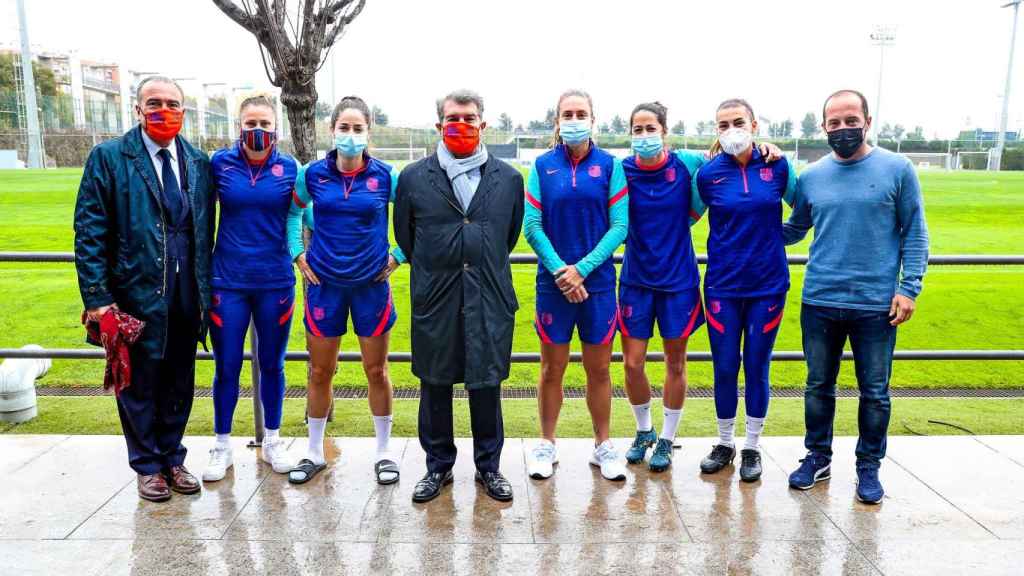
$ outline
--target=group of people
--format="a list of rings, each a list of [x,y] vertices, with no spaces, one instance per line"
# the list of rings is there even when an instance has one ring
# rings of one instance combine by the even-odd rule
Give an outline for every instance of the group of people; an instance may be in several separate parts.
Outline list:
[[[667,109],[658,102],[639,103],[630,116],[632,155],[621,161],[593,142],[594,105],[588,93],[571,89],[558,98],[553,148],[536,159],[527,177],[486,151],[483,99],[472,91],[455,91],[437,101],[437,152],[398,171],[370,154],[371,110],[353,95],[337,103],[329,121],[334,145],[324,158],[303,166],[277,148],[277,120],[271,100],[257,95],[240,103],[238,141],[208,158],[181,137],[184,93],[172,79],[151,76],[138,86],[137,127],[93,150],[84,169],[75,215],[76,266],[88,323],[123,314],[145,322],[139,341],[129,347],[130,380],[116,398],[139,496],[152,502],[201,491],[200,482],[185,468],[182,438],[192,405],[196,346],[211,336],[216,367],[213,389],[216,439],[202,480],[219,482],[232,467],[231,429],[238,397],[244,342],[251,322],[255,329],[266,434],[259,457],[294,484],[307,483],[326,467],[324,440],[341,337],[350,321],[359,342],[377,444],[373,474],[380,485],[400,481],[400,459],[391,451],[392,393],[387,361],[390,332],[398,317],[388,278],[402,263],[410,264],[412,371],[421,380],[418,431],[428,469],[413,490],[414,502],[432,501],[451,482],[456,455],[452,409],[453,385],[464,384],[468,393],[477,483],[496,501],[512,500],[512,486],[498,468],[504,439],[500,387],[509,372],[517,300],[508,259],[522,233],[537,255],[535,326],[542,350],[538,395],[541,437],[528,454],[528,475],[539,480],[551,477],[558,461],[556,431],[573,331],[579,334],[595,443],[590,462],[607,480],[625,480],[627,464],[647,463],[652,473],[668,470],[687,392],[687,340],[706,323],[711,346],[719,439],[699,467],[712,475],[734,462],[739,369],[743,363],[746,419],[739,478],[755,482],[762,474],[759,440],[769,411],[769,363],[790,285],[785,248],[816,228],[804,281],[801,324],[808,371],[805,410],[807,454],[788,481],[801,490],[829,477],[838,362],[849,338],[860,388],[857,498],[877,504],[884,494],[877,472],[885,453],[889,409],[888,386],[897,327],[912,316],[927,262],[928,238],[918,181],[910,161],[865,142],[871,119],[863,94],[839,90],[825,100],[822,124],[833,152],[799,174],[774,144],[755,144],[756,115],[744,99],[725,100],[716,111],[718,138],[710,152],[669,151]],[[304,281],[302,314],[309,357],[306,452],[295,462],[280,437],[285,353],[295,306],[295,265]],[[621,334],[626,390],[636,421],[636,437],[623,458],[610,440],[611,350],[616,333]],[[662,339],[666,365],[661,432],[654,429],[645,360],[656,322]],[[710,230],[703,293],[690,228],[707,212]],[[618,280],[611,255],[625,242],[625,255]],[[390,250],[388,233],[390,211],[398,247]],[[784,223],[783,201],[794,209]]]

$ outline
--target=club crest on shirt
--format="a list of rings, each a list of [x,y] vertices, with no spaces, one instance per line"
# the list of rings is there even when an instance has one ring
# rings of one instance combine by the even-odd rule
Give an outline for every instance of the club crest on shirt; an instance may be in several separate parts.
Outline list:
[[[544,325],[549,326],[553,323],[553,315],[548,312],[543,312],[540,316],[541,323]]]
[[[665,180],[670,183],[676,181],[676,171],[674,167],[666,169],[665,176]]]
[[[217,307],[220,305],[221,301],[221,295],[217,293],[216,293],[212,295],[212,305],[213,307]]]
[[[710,303],[710,307],[712,312],[716,314],[718,314],[721,310],[721,305],[720,301],[716,300],[712,300]]]
[[[313,314],[314,318],[319,321],[324,319],[325,313],[324,309],[321,307],[314,307]]]
[[[625,318],[631,318],[633,314],[633,310],[632,306],[628,305],[623,307],[622,308],[622,316]]]
[[[594,178],[599,178],[602,173],[601,167],[598,165],[594,165],[588,168],[588,175]]]
[[[284,173],[284,169],[282,164],[274,164],[271,169],[271,173],[276,177],[281,177]]]
[[[372,177],[367,180],[367,187],[369,191],[377,191],[379,188],[379,182],[376,177]]]
[[[773,182],[773,173],[772,169],[768,167],[760,168],[760,179],[765,182]]]

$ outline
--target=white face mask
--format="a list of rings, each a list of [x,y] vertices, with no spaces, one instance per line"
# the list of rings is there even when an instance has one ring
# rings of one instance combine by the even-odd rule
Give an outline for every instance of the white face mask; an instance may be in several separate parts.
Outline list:
[[[750,147],[752,140],[752,134],[744,128],[732,127],[719,135],[719,142],[724,152],[730,155],[735,156],[745,151]]]

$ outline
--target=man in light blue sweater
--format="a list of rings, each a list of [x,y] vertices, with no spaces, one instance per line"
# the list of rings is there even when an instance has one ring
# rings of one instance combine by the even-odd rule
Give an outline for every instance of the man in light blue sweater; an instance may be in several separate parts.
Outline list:
[[[858,420],[860,437],[856,448],[859,501],[878,504],[885,495],[877,474],[885,453],[890,411],[889,384],[897,327],[911,318],[927,265],[929,241],[920,186],[912,164],[904,157],[865,143],[870,124],[867,101],[861,93],[844,89],[827,98],[823,112],[823,126],[834,153],[809,166],[799,177],[796,203],[784,231],[787,245],[800,241],[812,226],[815,230],[804,281],[801,316],[803,347],[808,368],[805,407],[807,457],[790,477],[791,487],[808,490],[817,482],[829,478],[837,377],[843,348],[848,338],[852,349],[860,393]]]

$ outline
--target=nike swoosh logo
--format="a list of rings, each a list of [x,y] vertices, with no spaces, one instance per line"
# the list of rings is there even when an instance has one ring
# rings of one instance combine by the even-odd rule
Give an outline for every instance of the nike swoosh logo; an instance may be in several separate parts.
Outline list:
[[[327,182],[330,180],[327,178],[318,178],[318,182],[322,184]]]
[[[718,184],[723,182],[727,179],[724,177],[716,179],[713,180],[713,184]]]
[[[228,165],[230,166],[225,166],[222,168],[222,172],[226,172],[234,168],[235,167]]]
[[[546,170],[546,172],[547,175],[551,175],[557,173],[558,171],[558,169],[550,169]]]
[[[288,302],[288,298],[286,297],[279,300],[279,304],[284,304]]]
[[[768,311],[771,312],[778,308],[778,305],[768,306]]]

